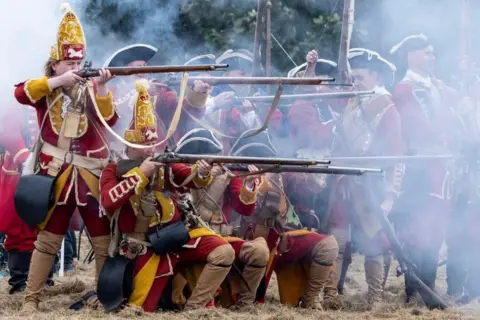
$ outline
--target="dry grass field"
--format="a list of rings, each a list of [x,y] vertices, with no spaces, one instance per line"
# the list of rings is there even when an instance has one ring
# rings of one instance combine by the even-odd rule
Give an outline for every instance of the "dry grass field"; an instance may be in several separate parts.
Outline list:
[[[46,296],[42,299],[41,312],[34,314],[24,315],[19,312],[23,298],[22,294],[9,295],[7,291],[8,286],[7,279],[0,279],[0,319],[34,319],[38,320],[75,319],[87,320],[92,319],[123,319],[127,318],[144,319],[164,319],[189,320],[212,319],[242,319],[249,320],[256,319],[263,320],[332,319],[340,320],[355,319],[403,319],[407,320],[434,319],[443,320],[480,319],[480,303],[474,302],[462,307],[452,307],[445,311],[430,311],[419,305],[406,307],[402,304],[404,299],[402,278],[396,278],[394,273],[396,265],[395,260],[392,264],[391,274],[386,286],[384,303],[374,311],[365,311],[365,298],[366,286],[363,271],[363,257],[355,256],[346,281],[347,301],[345,308],[340,311],[326,311],[322,312],[283,307],[280,303],[276,286],[276,281],[272,281],[268,293],[268,301],[263,305],[253,306],[247,310],[237,311],[231,311],[219,308],[212,310],[200,310],[188,312],[147,314],[131,309],[127,309],[115,314],[107,314],[101,311],[85,310],[78,312],[68,310],[69,305],[76,299],[80,297],[83,293],[68,293]],[[56,279],[56,283],[72,284],[79,280],[85,283],[88,290],[93,288],[93,265],[78,265],[74,273],[69,274],[65,277]],[[437,283],[439,292],[444,296],[446,291],[445,278],[445,267],[441,267]],[[82,241],[83,257],[86,253],[85,241]]]

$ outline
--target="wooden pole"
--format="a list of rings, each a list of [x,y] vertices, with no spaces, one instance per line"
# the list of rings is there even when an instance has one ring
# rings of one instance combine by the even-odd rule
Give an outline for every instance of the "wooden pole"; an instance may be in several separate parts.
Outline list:
[[[344,6],[342,22],[342,27],[340,43],[339,54],[338,68],[339,74],[338,79],[338,83],[347,84],[351,83],[350,73],[347,56],[350,49],[350,43],[351,35],[353,27],[354,19],[354,14],[355,0],[344,0]]]

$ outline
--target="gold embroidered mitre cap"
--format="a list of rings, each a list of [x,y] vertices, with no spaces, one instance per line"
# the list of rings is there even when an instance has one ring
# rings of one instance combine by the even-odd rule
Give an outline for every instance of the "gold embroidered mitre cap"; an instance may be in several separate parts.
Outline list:
[[[51,47],[50,57],[55,60],[59,61],[64,60],[81,60],[85,58],[86,44],[83,29],[77,17],[73,12],[72,9],[68,3],[63,3],[61,7],[62,12],[65,12],[60,23],[57,33],[57,40],[56,45]]]
[[[149,144],[157,142],[158,138],[156,124],[156,117],[154,113],[152,100],[148,92],[148,81],[144,79],[136,80],[135,86],[138,94],[133,113],[133,118],[128,129],[125,132],[124,137],[128,142],[140,144]]]

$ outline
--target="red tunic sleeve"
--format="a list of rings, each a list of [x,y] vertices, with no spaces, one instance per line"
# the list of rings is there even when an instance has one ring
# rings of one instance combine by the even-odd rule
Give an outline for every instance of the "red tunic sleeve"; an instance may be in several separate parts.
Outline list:
[[[124,179],[120,181],[117,179],[116,174],[117,167],[116,163],[111,163],[106,166],[102,172],[100,180],[100,201],[102,206],[106,211],[109,216],[112,216],[116,210],[122,207],[135,193],[140,194],[149,181],[146,178],[141,172],[138,167],[131,170],[124,175]]]
[[[246,193],[246,190],[244,186],[244,180],[240,177],[234,177],[230,182],[228,190],[230,200],[230,204],[233,210],[240,214],[244,216],[248,216],[252,215],[255,208],[255,202],[251,203],[247,203],[241,193]]]

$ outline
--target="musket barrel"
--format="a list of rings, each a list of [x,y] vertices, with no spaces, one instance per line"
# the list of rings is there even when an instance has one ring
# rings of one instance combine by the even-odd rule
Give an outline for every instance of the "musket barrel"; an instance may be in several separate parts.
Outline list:
[[[279,101],[288,101],[304,99],[304,100],[323,99],[349,98],[361,96],[373,95],[376,91],[373,90],[369,91],[353,91],[331,92],[325,93],[303,94],[282,95]],[[274,100],[274,96],[246,96],[244,97],[235,97],[235,100],[238,101],[248,100],[254,102],[270,102]]]
[[[204,160],[211,163],[227,163],[263,165],[284,165],[307,166],[312,166],[322,164],[330,164],[329,160],[300,159],[292,158],[275,158],[253,157],[238,157],[226,156],[202,155],[176,154],[178,153],[166,152],[168,153],[163,153],[154,158],[155,161],[166,163],[184,163],[193,164],[200,160]]]
[[[335,80],[334,78],[297,78],[275,77],[189,77],[188,81],[191,82],[198,80],[202,81],[211,85],[229,84],[240,85],[319,85],[325,82],[331,82]],[[166,79],[165,83],[171,85],[180,83],[180,79]]]
[[[375,168],[365,168],[349,167],[327,166],[319,165],[321,166],[304,166],[286,165],[272,166],[258,165],[257,167],[261,170],[269,172],[278,173],[284,172],[303,173],[323,174],[342,175],[362,175],[367,173],[378,174],[383,174],[383,170]],[[236,164],[231,165],[225,166],[232,171],[248,171],[248,167]]]
[[[441,155],[421,155],[399,156],[381,156],[361,157],[363,156],[357,157],[328,157],[327,159],[332,161],[349,162],[376,162],[391,161],[389,162],[395,161],[400,162],[423,161],[445,159],[452,159],[455,157],[450,154],[443,154]]]
[[[206,64],[204,65],[174,65],[152,66],[128,67],[114,67],[106,68],[112,75],[121,76],[125,76],[137,74],[164,73],[194,72],[203,72],[223,70],[227,69],[230,66],[227,64],[214,64],[210,65]],[[84,77],[94,77],[99,76],[99,69],[85,68],[86,69],[80,70],[79,74]]]

